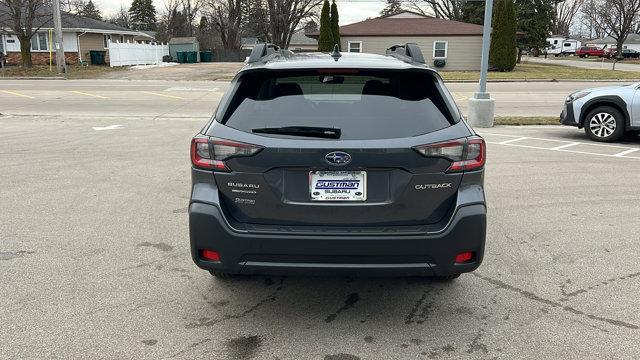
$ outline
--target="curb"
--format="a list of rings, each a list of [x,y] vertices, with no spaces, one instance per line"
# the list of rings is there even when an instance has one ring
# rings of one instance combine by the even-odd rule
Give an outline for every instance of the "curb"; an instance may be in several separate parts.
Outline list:
[[[3,80],[67,80],[67,78],[63,77],[0,77],[0,81]]]

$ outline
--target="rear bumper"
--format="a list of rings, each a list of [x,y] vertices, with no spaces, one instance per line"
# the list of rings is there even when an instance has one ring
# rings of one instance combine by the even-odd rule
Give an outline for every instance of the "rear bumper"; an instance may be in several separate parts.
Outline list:
[[[264,233],[253,233],[234,230],[227,222],[217,206],[195,202],[189,206],[190,237],[192,258],[200,268],[238,274],[327,274],[344,275],[441,276],[473,271],[479,266],[483,259],[486,233],[486,208],[482,203],[458,208],[448,226],[438,233],[406,234],[304,235],[284,232]],[[468,251],[476,253],[471,263],[455,264],[455,255]],[[220,262],[208,261],[201,258],[200,253],[205,249],[220,252]]]

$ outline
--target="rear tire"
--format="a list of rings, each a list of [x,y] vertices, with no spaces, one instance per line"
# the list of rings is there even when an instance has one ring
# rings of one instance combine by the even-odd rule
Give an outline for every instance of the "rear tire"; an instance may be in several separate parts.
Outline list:
[[[230,279],[235,277],[235,275],[230,273],[222,272],[214,270],[209,270],[210,274],[215,277],[219,279]]]
[[[585,118],[584,123],[585,134],[592,140],[600,142],[614,142],[619,140],[623,137],[625,129],[625,119],[623,114],[615,108],[608,106],[601,106],[590,111]]]
[[[430,278],[437,282],[451,282],[460,277],[460,274],[452,274],[454,275],[436,276]]]

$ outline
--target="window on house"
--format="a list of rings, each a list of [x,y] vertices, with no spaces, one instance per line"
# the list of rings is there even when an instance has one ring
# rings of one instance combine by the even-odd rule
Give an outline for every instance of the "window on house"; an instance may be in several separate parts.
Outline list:
[[[362,52],[362,42],[360,41],[349,41],[348,44],[348,52],[355,52],[359,53]]]
[[[110,34],[104,34],[103,37],[103,42],[105,50],[107,47],[108,49],[109,42],[111,42],[112,38]]]
[[[447,41],[434,41],[433,46],[433,58],[436,59],[446,59],[447,57],[448,43]]]
[[[48,49],[48,43],[47,34],[45,33],[37,33],[32,36],[31,41],[31,50],[36,51],[47,51]]]
[[[554,40],[554,44],[557,45],[558,44],[558,40]]]

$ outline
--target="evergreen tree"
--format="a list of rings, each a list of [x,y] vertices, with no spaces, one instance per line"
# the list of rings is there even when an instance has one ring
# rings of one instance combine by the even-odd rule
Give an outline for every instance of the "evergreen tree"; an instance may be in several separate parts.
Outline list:
[[[323,52],[328,52],[332,51],[333,47],[333,36],[331,28],[330,13],[330,5],[328,0],[324,0],[320,20],[320,31],[318,43],[318,51]]]
[[[341,44],[339,24],[339,16],[337,6],[335,0],[333,2],[331,6],[331,10],[330,19],[332,36],[333,42],[332,41],[333,47],[336,43],[340,49],[341,48]]]
[[[554,17],[554,8],[551,0],[516,0],[517,25],[517,29],[521,34],[517,37],[518,49],[518,61],[520,58],[522,51],[535,48],[542,48],[546,47],[546,39],[553,25]]]
[[[493,16],[493,28],[490,47],[489,60],[489,65],[499,71],[512,71],[516,64],[516,15],[513,0],[495,0],[495,10]]]
[[[79,12],[80,15],[97,20],[102,20],[102,17],[100,11],[91,0],[89,0],[82,8]]]
[[[400,12],[403,10],[402,7],[401,0],[387,0],[387,5],[382,11],[381,9],[380,16],[383,16],[381,17],[392,15]]]
[[[138,30],[156,30],[156,11],[154,6],[152,0],[133,0],[129,12],[133,29]]]
[[[262,42],[267,42],[270,40],[269,31],[269,23],[267,7],[264,0],[248,0],[242,2],[241,6],[243,14],[242,18],[241,27],[244,36],[255,37]]]

